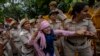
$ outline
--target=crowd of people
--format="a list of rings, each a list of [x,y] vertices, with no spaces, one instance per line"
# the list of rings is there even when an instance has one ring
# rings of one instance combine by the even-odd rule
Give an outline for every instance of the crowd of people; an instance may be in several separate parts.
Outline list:
[[[72,10],[70,14],[72,17],[72,19],[68,19],[66,15],[59,9],[58,10],[56,1],[52,1],[49,3],[50,9],[49,18],[48,20],[44,19],[42,15],[40,15],[39,14],[38,19],[32,19],[24,18],[18,22],[16,20],[10,21],[12,22],[8,25],[10,26],[6,28],[4,23],[0,23],[0,56],[93,56],[94,52],[94,50],[91,44],[92,44],[92,39],[95,39],[96,33],[96,29],[91,19],[91,17],[88,13],[89,7],[86,3],[80,2],[75,3]]]

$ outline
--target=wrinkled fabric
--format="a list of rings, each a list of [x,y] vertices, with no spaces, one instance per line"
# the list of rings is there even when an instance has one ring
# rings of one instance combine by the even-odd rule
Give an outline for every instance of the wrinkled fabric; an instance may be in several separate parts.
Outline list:
[[[33,43],[34,48],[35,48],[38,54],[38,56],[45,56],[45,53],[43,51],[43,49],[47,47],[46,37],[45,34],[41,30],[45,29],[46,27],[50,26],[50,24],[48,23],[48,21],[43,21],[40,23],[40,28],[39,29],[40,29],[40,31],[38,33],[36,37],[39,38],[34,40],[34,43]],[[53,30],[54,33],[54,35],[59,35],[59,34],[62,34],[64,36],[72,35],[76,33],[74,31],[65,31],[65,30]],[[37,44],[38,39],[40,39],[40,46]],[[44,27],[43,26],[44,26]],[[43,27],[43,28],[42,28]],[[46,55],[47,56],[47,55]]]

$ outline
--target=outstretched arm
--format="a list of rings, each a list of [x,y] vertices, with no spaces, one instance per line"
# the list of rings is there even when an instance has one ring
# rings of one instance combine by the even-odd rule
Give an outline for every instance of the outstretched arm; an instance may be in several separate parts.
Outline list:
[[[60,30],[54,30],[54,34],[57,35],[62,34],[62,36],[73,36],[80,35],[84,35],[85,31],[85,30],[73,31]]]

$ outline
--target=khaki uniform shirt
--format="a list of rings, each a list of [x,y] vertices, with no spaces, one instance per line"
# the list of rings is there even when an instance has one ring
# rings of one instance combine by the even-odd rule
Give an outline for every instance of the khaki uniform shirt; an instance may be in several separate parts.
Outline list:
[[[91,20],[83,19],[84,20],[78,23],[72,22],[74,21],[67,22],[65,25],[66,28],[67,26],[67,29],[71,31],[75,31],[83,29],[85,29],[92,32],[96,32],[96,30],[94,26],[92,21]],[[87,42],[87,37],[82,37],[78,38],[75,37],[71,38],[67,38],[69,41],[77,45],[79,45],[85,42],[87,43],[88,41]],[[89,44],[85,44],[84,47],[90,46],[89,45]]]

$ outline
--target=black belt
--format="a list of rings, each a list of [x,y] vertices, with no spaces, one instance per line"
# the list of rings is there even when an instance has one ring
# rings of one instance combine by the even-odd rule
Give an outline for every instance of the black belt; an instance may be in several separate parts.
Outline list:
[[[28,55],[32,53],[33,51],[33,50],[28,53],[24,53],[22,52],[23,55]]]
[[[74,43],[67,39],[66,41],[70,44],[74,46],[81,46],[85,44],[85,42],[82,43],[78,45],[75,43]]]

